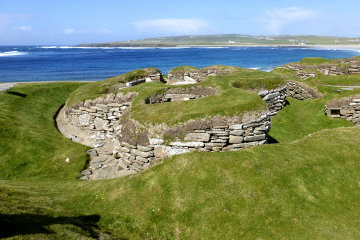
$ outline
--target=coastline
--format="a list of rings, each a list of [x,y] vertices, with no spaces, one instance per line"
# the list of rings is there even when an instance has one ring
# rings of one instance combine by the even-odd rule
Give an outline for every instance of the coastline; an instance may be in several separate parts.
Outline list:
[[[352,44],[346,45],[342,44],[336,45],[325,45],[321,44],[317,45],[302,45],[280,44],[269,45],[265,44],[231,44],[233,45],[225,44],[203,45],[185,45],[163,46],[150,46],[145,44],[142,46],[87,46],[67,46],[67,48],[81,48],[90,49],[94,48],[101,49],[101,48],[105,49],[109,48],[114,49],[118,48],[121,49],[136,49],[157,48],[164,49],[171,48],[169,49],[184,48],[215,48],[238,47],[242,47],[246,48],[253,47],[267,47],[272,48],[277,47],[302,48],[316,48],[327,49],[356,50],[360,50],[360,44]]]

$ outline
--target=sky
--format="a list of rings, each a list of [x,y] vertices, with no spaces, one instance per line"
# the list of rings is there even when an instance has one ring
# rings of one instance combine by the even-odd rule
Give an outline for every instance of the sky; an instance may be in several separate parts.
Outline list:
[[[360,37],[360,1],[354,0],[333,1],[329,0],[285,0],[245,0],[206,0],[183,0],[179,1],[163,0],[125,0],[0,0],[0,45],[72,45],[82,43],[91,43],[133,40],[152,37],[176,36],[181,35],[225,34],[268,35],[316,35],[337,36]]]

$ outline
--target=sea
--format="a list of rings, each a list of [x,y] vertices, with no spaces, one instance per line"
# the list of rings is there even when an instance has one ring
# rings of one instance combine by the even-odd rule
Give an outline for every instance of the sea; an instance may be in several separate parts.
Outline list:
[[[0,46],[0,82],[21,82],[44,81],[96,81],[119,75],[134,70],[147,67],[154,67],[159,69],[166,75],[170,69],[179,66],[188,65],[202,68],[202,67],[214,65],[228,65],[261,70],[264,71],[270,71],[276,67],[287,63],[294,62],[306,57],[321,57],[333,59],[350,57],[360,55],[360,51],[355,49],[310,48],[304,47],[197,47],[155,48],[93,48],[65,46]]]

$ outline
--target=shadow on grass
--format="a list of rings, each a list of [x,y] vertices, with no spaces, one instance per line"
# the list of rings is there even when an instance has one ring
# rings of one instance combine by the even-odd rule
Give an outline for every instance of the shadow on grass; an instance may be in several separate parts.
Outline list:
[[[27,95],[22,93],[16,92],[9,90],[5,92],[8,94],[9,94],[17,96],[24,98],[28,96]]]
[[[84,233],[93,238],[99,239],[98,223],[100,219],[100,215],[93,215],[73,217],[53,217],[44,215],[30,214],[15,214],[11,215],[5,214],[0,214],[0,238],[5,238],[15,236],[31,234],[50,234],[55,233],[46,227],[54,224],[73,225],[79,227]]]
[[[269,135],[268,138],[268,139],[267,143],[270,144],[274,144],[279,143],[277,140]]]
[[[53,119],[54,125],[58,132],[61,133],[58,127],[57,120],[57,118],[60,112],[65,105],[66,104],[62,104],[58,109],[53,117]]]

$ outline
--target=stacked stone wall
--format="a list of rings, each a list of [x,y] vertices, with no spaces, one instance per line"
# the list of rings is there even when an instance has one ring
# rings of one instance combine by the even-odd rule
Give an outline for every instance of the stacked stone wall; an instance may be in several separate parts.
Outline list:
[[[91,160],[88,168],[82,172],[82,179],[86,180],[95,179],[112,178],[132,174],[144,170],[153,164],[157,158],[158,159],[195,151],[211,152],[212,151],[230,151],[253,146],[265,144],[268,140],[268,133],[270,129],[270,116],[274,115],[284,107],[286,102],[286,87],[281,87],[276,89],[259,92],[259,94],[268,105],[268,110],[251,119],[243,121],[237,124],[214,126],[198,129],[194,129],[186,133],[184,139],[176,138],[172,141],[166,143],[163,137],[153,137],[149,136],[145,144],[137,144],[133,145],[128,142],[121,141],[121,137],[125,130],[121,120],[130,110],[132,101],[136,95],[135,93],[130,93],[126,95],[110,95],[105,98],[99,98],[92,101],[88,100],[71,108],[64,111],[64,117],[67,123],[89,132],[88,138],[93,139],[92,148],[89,152],[91,156]],[[82,139],[78,140],[81,144]],[[72,135],[73,139],[77,137]]]
[[[304,100],[316,98],[320,97],[321,95],[318,91],[305,84],[297,82],[289,81],[287,83],[287,89],[286,94],[288,97],[292,97],[299,100]]]

